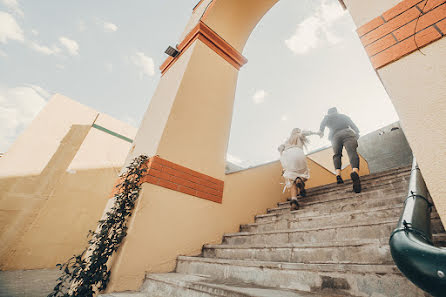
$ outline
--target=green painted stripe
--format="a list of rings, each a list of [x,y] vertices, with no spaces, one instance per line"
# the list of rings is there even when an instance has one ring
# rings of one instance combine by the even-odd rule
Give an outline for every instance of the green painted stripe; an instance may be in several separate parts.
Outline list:
[[[103,127],[96,124],[93,124],[92,127],[102,131],[106,133],[121,139],[130,143],[133,143],[133,140],[129,138],[117,133],[107,129]]]

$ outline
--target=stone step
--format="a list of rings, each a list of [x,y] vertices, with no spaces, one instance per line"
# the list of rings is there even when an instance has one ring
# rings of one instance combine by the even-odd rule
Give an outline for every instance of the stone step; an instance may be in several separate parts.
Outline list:
[[[302,208],[304,208],[308,210],[312,210],[313,208],[330,207],[334,204],[338,205],[342,205],[355,201],[361,201],[381,198],[400,197],[399,203],[403,202],[407,191],[407,185],[403,185],[398,187],[394,186],[395,187],[376,188],[365,191],[363,191],[359,194],[355,193],[349,193],[345,195],[333,195],[323,200],[313,201],[308,200],[307,197],[303,198],[299,196],[298,201]],[[289,211],[290,207],[290,202],[285,202],[287,203],[283,203],[278,207],[267,209],[267,213],[285,213]]]
[[[361,176],[361,181],[362,185],[377,185],[387,181],[399,181],[403,179],[408,180],[410,176],[411,167],[405,167],[396,171],[392,170],[383,173],[371,174],[372,175]],[[336,194],[340,192],[347,192],[352,191],[352,184],[351,180],[347,180],[344,184],[336,184],[334,178],[333,183],[326,185],[321,186],[308,189],[306,190],[310,196],[314,196],[323,195],[327,193]]]
[[[406,171],[404,172],[398,172],[394,174],[390,173],[386,175],[381,177],[377,176],[372,177],[368,176],[361,176],[361,184],[363,187],[370,188],[383,185],[395,183],[396,184],[402,182],[406,184],[410,177],[410,171]],[[314,197],[322,197],[326,195],[341,195],[346,193],[350,193],[353,191],[352,186],[352,182],[349,180],[342,184],[333,183],[326,185],[307,189],[308,195]]]
[[[362,190],[366,190],[374,188],[391,186],[393,184],[407,184],[410,178],[410,174],[398,174],[396,175],[388,176],[384,178],[380,179],[367,179],[361,178],[361,182]],[[352,182],[350,181],[343,184],[332,184],[330,190],[328,189],[322,191],[318,190],[307,189],[308,195],[310,197],[324,197],[328,195],[342,195],[346,193],[352,193],[353,191],[352,186]]]
[[[289,213],[293,215],[282,215],[277,217],[276,220],[270,220],[256,223],[240,225],[240,232],[258,232],[288,229],[303,228],[309,228],[317,226],[334,226],[349,223],[356,223],[371,222],[377,219],[392,219],[399,218],[404,204],[400,204],[396,206],[385,206],[373,208],[348,211],[343,211],[331,214],[314,214],[306,213],[304,208],[299,214],[291,212]],[[440,220],[437,212],[432,212],[431,221],[433,229],[433,233],[437,233],[446,232]]]
[[[434,234],[440,233],[444,233],[445,231],[445,230],[440,218],[438,217],[434,218],[431,218],[431,222],[432,232]]]
[[[302,244],[288,243],[282,244],[278,243],[243,245],[205,245],[203,248],[203,256],[206,258],[216,258],[246,260],[254,260],[280,262],[301,263],[333,263],[356,264],[393,264],[389,246],[388,244],[383,244],[378,240],[359,240],[355,241],[326,242],[311,244]]]
[[[384,195],[390,193],[400,193],[403,199],[407,196],[408,181],[390,182],[385,184],[381,184],[373,186],[369,185],[362,185],[362,189],[361,193],[355,193],[349,189],[348,191],[341,191],[337,193],[333,192],[328,192],[322,195],[315,195],[309,194],[305,197],[298,197],[299,201],[306,204],[323,203],[333,200],[349,198],[353,199],[364,194],[371,192],[376,195]],[[277,205],[278,208],[289,205],[291,203],[288,201],[279,202]]]
[[[205,275],[199,275],[175,273],[168,273],[164,274],[151,274],[147,275],[146,280],[143,286],[142,293],[147,297],[240,297],[330,297],[340,297],[346,295],[331,294],[320,292],[307,292],[283,288],[267,287],[260,284],[247,283],[231,279],[220,278],[216,279]],[[103,297],[126,297],[125,293],[104,295]],[[130,297],[134,295],[127,295]]]
[[[331,225],[331,226],[344,224],[347,223],[351,223],[368,222],[373,221],[377,218],[382,219],[386,218],[390,219],[399,217],[402,210],[402,205],[398,206],[385,206],[362,210],[343,211],[338,213],[313,215],[306,213],[304,208],[302,212],[293,216],[279,216],[276,220],[272,220],[256,223],[240,225],[240,232],[256,232],[288,229],[303,228],[309,228],[317,226]]]
[[[402,199],[400,195],[383,197],[371,198],[367,197],[363,199],[359,196],[355,199],[339,199],[324,203],[317,203],[309,206],[302,203],[300,210],[291,211],[289,208],[269,213],[255,216],[255,222],[259,223],[278,220],[280,219],[304,216],[317,216],[337,214],[337,213],[358,210],[365,210],[383,207],[390,207],[402,205]]]
[[[310,264],[244,260],[236,260],[179,256],[177,263],[177,273],[205,275],[215,279],[228,279],[240,282],[283,289],[316,292],[331,288],[340,294],[360,296],[418,297],[425,297],[424,292],[419,289],[402,276],[394,265],[384,265],[332,264]]]
[[[98,297],[145,297],[149,296],[145,293],[137,292],[115,292],[117,293],[113,293],[99,294]]]
[[[323,242],[346,241],[351,241],[365,239],[388,239],[391,233],[397,225],[398,218],[393,219],[377,220],[373,222],[361,223],[353,223],[335,226],[323,226],[311,228],[302,228],[279,230],[260,232],[242,232],[230,234],[225,234],[223,238],[223,244],[236,245],[266,244],[271,243],[312,243]]]
[[[441,232],[443,233],[433,234],[433,241],[435,245],[435,246],[440,247],[445,247],[446,249],[446,234],[445,232]]]

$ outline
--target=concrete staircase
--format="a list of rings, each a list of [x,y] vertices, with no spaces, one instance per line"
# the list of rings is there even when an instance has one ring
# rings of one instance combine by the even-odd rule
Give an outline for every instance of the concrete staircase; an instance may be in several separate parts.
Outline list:
[[[241,226],[238,233],[224,235],[221,245],[204,245],[201,257],[178,257],[176,273],[160,274],[148,274],[142,289],[139,293],[115,293],[102,296],[120,296],[155,297],[178,296],[199,297],[220,296],[241,297],[249,296],[256,297],[359,296],[382,297],[423,297],[428,296],[409,282],[397,269],[391,258],[388,242],[390,234],[395,227],[400,215],[407,190],[410,173],[410,167],[404,167],[362,178],[362,193],[354,194],[350,182],[340,185],[333,184],[308,190],[308,197],[300,199],[301,209],[291,212],[289,202],[279,203],[277,208],[268,209],[266,214],[256,216],[254,223]],[[435,210],[432,213],[432,224],[435,244],[446,247],[446,233]]]

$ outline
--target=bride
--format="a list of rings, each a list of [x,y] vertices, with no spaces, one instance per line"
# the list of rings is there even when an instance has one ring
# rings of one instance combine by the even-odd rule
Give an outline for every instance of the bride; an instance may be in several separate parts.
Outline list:
[[[305,155],[303,149],[309,142],[307,136],[316,135],[319,133],[308,131],[303,131],[298,128],[292,129],[292,131],[290,136],[286,142],[278,147],[281,156],[280,161],[284,170],[283,172],[283,176],[285,180],[285,188],[290,189],[291,193],[291,204],[294,210],[298,209],[299,206],[297,200],[298,193],[304,198],[306,194],[305,187],[305,183],[309,178],[310,176]]]

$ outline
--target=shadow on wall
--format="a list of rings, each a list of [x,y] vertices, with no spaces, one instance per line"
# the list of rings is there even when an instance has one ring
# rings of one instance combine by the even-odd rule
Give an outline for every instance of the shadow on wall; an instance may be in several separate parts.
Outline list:
[[[0,270],[7,270],[55,268],[56,263],[64,262],[72,255],[81,251],[86,247],[88,230],[95,228],[106,204],[120,168],[97,168],[86,170],[66,171],[79,149],[90,129],[91,125],[73,125],[60,144],[57,150],[40,175],[30,176],[7,177],[0,179],[0,241],[2,245],[0,249]]]

